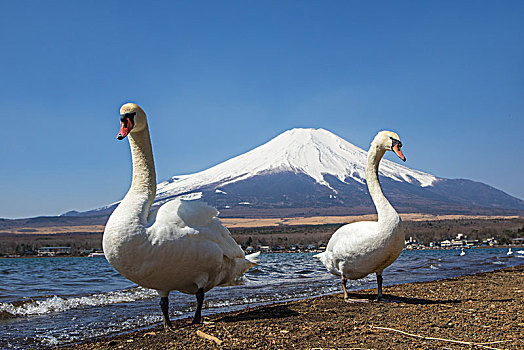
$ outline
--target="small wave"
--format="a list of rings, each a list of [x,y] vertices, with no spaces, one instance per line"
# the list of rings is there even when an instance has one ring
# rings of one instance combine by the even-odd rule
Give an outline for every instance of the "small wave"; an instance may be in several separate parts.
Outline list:
[[[493,262],[492,263],[492,264],[499,265],[505,265],[505,262],[499,261],[495,261]]]
[[[223,300],[216,300],[210,301],[205,303],[208,308],[217,308],[228,307],[236,305],[252,304],[262,302],[274,300],[274,298],[268,297],[252,297],[250,298],[235,299]]]
[[[57,346],[59,343],[59,339],[51,335],[40,336],[38,335],[36,336],[40,341],[40,342],[46,346]]]
[[[261,269],[254,267],[256,268],[254,268],[250,270],[249,271],[249,275],[268,275],[268,273],[264,271],[261,270]]]
[[[90,307],[107,305],[128,302],[156,297],[157,295],[156,291],[139,287],[100,294],[96,294],[88,296],[63,298],[65,297],[54,296],[41,300],[30,300],[26,302],[13,304],[9,303],[0,303],[0,314],[9,315],[12,317],[47,314],[57,312],[62,312],[71,309],[89,306]]]
[[[243,305],[259,304],[278,301],[298,299],[303,298],[320,295],[330,294],[339,290],[338,283],[334,286],[320,286],[311,288],[307,288],[295,290],[289,290],[283,293],[260,294],[249,297],[234,298],[221,299],[205,301],[204,304],[206,308],[225,308]],[[359,285],[361,280],[357,281],[350,281],[348,288]],[[365,279],[370,280],[370,277]]]

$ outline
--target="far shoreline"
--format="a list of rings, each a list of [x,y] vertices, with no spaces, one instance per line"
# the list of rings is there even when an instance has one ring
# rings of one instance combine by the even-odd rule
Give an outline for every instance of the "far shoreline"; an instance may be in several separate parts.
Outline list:
[[[500,246],[521,245],[524,241],[521,237],[524,233],[524,217],[502,216],[439,216],[424,214],[402,214],[406,245],[416,249],[422,248],[431,249],[439,247],[441,241],[456,248],[457,240],[462,241],[462,246],[485,247],[489,245]],[[376,220],[376,214],[367,216],[337,217],[328,217],[265,219],[273,221],[273,227],[269,221],[261,222],[256,219],[236,218],[233,223],[224,222],[231,219],[223,219],[223,223],[228,227],[234,240],[248,251],[319,251],[325,246],[334,232],[344,224],[360,220]],[[28,228],[3,226],[0,230],[0,257],[35,256],[39,248],[52,247],[71,247],[71,256],[82,256],[94,252],[101,252],[104,226],[100,225],[92,226],[47,226]],[[289,220],[282,224],[276,220]]]
[[[420,251],[431,250],[429,251],[438,250],[459,250],[459,251],[463,248],[467,250],[476,249],[495,249],[499,248],[504,249],[510,248],[515,249],[524,249],[524,244],[522,245],[508,245],[486,246],[465,247],[457,248],[442,248],[436,247],[421,249],[408,249],[404,248],[403,251]],[[66,255],[46,256],[26,255],[21,256],[0,256],[0,260],[3,259],[26,259],[41,258],[45,259],[54,258],[106,258],[103,256],[90,257],[86,255]],[[282,251],[276,251],[266,252],[258,251],[262,254],[290,254],[311,253],[315,253],[322,252],[322,250],[308,251],[293,251],[286,250]]]

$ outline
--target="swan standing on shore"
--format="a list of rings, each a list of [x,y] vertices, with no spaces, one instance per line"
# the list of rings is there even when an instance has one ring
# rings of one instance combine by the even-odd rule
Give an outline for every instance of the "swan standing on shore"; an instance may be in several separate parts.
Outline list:
[[[376,273],[378,288],[377,300],[382,298],[382,271],[395,261],[401,253],[404,246],[404,235],[402,230],[400,217],[383,194],[378,177],[378,166],[386,151],[394,151],[401,160],[406,160],[401,151],[402,144],[397,134],[390,131],[381,131],[375,137],[368,152],[366,170],[366,182],[378,215],[378,222],[364,221],[344,225],[335,232],[329,241],[325,252],[315,255],[327,268],[333,274],[341,277],[341,281],[344,294],[344,300],[349,302],[366,300],[349,300],[346,287],[347,279],[360,279],[372,273]]]
[[[217,217],[217,210],[200,201],[186,201],[178,199],[167,202],[156,210],[149,212],[156,193],[156,177],[151,142],[145,113],[137,104],[127,103],[120,108],[121,129],[117,137],[120,141],[128,136],[132,155],[133,169],[132,185],[129,191],[110,217],[106,225],[103,237],[103,247],[106,258],[115,269],[128,279],[141,286],[156,290],[161,298],[160,304],[163,316],[163,324],[166,329],[171,327],[168,304],[168,294],[173,290],[196,295],[197,307],[192,323],[200,323],[204,293],[216,286],[230,283],[257,263],[249,260],[256,257],[257,253],[245,256],[243,251]]]

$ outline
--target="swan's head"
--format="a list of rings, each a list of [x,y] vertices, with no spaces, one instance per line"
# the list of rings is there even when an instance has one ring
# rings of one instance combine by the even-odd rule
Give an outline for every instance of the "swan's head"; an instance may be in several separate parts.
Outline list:
[[[124,139],[129,133],[133,132],[137,132],[143,130],[147,125],[147,121],[145,113],[141,108],[141,107],[133,103],[125,103],[120,109],[120,117],[121,127],[117,137],[118,141]]]
[[[398,135],[391,131],[380,131],[373,140],[372,144],[381,149],[387,150],[395,152],[402,161],[407,161],[401,150],[402,144]]]

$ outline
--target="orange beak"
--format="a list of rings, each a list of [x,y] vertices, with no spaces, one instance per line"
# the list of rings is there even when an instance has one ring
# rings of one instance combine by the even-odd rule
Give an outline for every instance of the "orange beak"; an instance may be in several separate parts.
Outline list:
[[[119,132],[117,136],[117,139],[120,140],[124,139],[129,133],[133,127],[133,124],[129,118],[122,120],[121,123],[121,127]]]
[[[393,146],[393,150],[401,160],[405,162],[406,160],[405,156],[403,154],[399,145],[400,144],[396,144]]]

